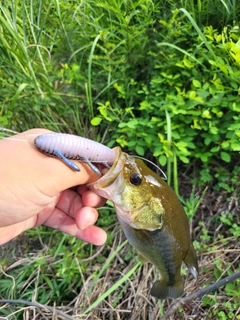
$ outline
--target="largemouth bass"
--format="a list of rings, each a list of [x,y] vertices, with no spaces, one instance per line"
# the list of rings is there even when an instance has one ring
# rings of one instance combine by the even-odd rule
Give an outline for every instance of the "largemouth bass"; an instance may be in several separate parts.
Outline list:
[[[98,180],[88,185],[94,192],[112,201],[115,207],[118,218],[126,237],[132,246],[138,250],[140,260],[152,263],[160,271],[160,279],[155,282],[151,289],[151,294],[159,299],[172,298],[176,298],[182,295],[184,290],[183,281],[181,277],[181,266],[183,261],[195,278],[198,270],[197,258],[190,237],[188,220],[185,212],[178,198],[169,185],[145,165],[141,159],[134,158],[123,152],[118,146],[116,149],[116,159],[109,171]]]

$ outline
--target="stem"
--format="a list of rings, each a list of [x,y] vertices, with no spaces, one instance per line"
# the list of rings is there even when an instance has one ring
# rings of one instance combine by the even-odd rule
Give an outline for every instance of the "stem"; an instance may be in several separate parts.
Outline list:
[[[165,314],[161,319],[162,320],[167,320],[172,315],[176,312],[176,310],[184,304],[188,303],[193,300],[200,298],[212,291],[214,291],[225,285],[230,282],[232,282],[240,278],[240,271],[236,272],[231,275],[224,278],[208,286],[207,287],[194,292],[191,294],[183,298],[181,298],[174,303],[170,307]]]
[[[169,144],[167,149],[171,151],[171,144],[172,140],[171,131],[171,119],[168,112],[166,108],[165,107],[165,111],[167,126],[167,140]],[[171,184],[171,180],[172,166],[172,162],[171,157],[168,157],[167,166],[167,176],[168,180],[167,181],[169,185]]]

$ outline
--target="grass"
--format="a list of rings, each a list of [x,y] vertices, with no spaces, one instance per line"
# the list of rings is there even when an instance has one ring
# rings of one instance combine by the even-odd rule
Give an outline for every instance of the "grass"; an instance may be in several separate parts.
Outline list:
[[[160,319],[169,308],[172,302],[166,300],[158,303],[149,293],[150,288],[158,275],[154,267],[148,264],[142,264],[137,261],[135,250],[129,246],[120,229],[114,213],[111,208],[101,208],[98,225],[105,228],[108,233],[108,242],[100,248],[96,248],[71,237],[43,227],[29,231],[15,239],[1,248],[0,299],[20,300],[19,302],[2,304],[0,308],[0,316],[7,316],[11,319],[26,319],[30,317],[44,317],[50,320],[57,310],[73,318],[87,319],[95,317],[97,319],[109,319],[109,317],[124,319],[146,319]],[[180,186],[184,186],[186,198],[185,204],[187,213],[191,219],[191,230],[198,255],[200,272],[196,281],[183,269],[185,277],[185,296],[201,288],[237,271],[240,254],[239,241],[239,227],[233,223],[236,218],[238,206],[236,193],[229,193],[227,202],[223,197],[217,202],[211,200],[220,195],[218,191],[213,191],[214,184],[203,190],[191,191],[192,186],[188,176],[180,175]],[[231,284],[205,296],[202,302],[198,301],[192,301],[187,308],[179,308],[176,316],[182,318],[200,313],[206,319],[219,319],[218,312],[227,319],[237,319],[239,300],[239,280]],[[50,308],[40,310],[38,305],[34,305],[35,301]]]
[[[58,309],[73,317],[77,316],[83,319],[95,317],[99,319],[109,319],[109,316],[118,317],[122,319],[128,319],[130,314],[133,319],[158,319],[171,304],[166,300],[158,304],[149,294],[150,287],[157,275],[152,265],[138,263],[129,246],[123,239],[122,233],[118,226],[111,225],[108,229],[109,235],[114,235],[103,248],[93,250],[89,256],[89,246],[68,236],[59,234],[42,228],[35,231],[29,231],[28,235],[24,235],[2,248],[6,261],[2,266],[1,277],[1,298],[34,301],[51,306],[56,301]],[[196,229],[195,245],[198,249],[198,254],[201,271],[197,280],[193,280],[190,275],[186,275],[185,286],[185,295],[211,283],[237,270],[239,257],[239,249],[237,245],[239,237],[239,232],[234,236],[224,236],[227,230],[216,233],[214,242],[210,234],[218,224],[211,222],[210,217],[200,229]],[[239,299],[238,281],[230,286],[220,289],[217,294],[208,294],[199,307],[199,301],[191,302],[187,313],[196,312],[196,307],[206,319],[218,319],[215,313],[216,305],[220,313],[224,313],[229,320],[231,315],[237,316]],[[6,304],[1,307],[0,313],[11,315],[11,319],[18,318],[24,319],[29,316],[44,314],[50,320],[54,310],[40,310],[36,306],[30,309],[19,305]],[[186,311],[182,309],[177,312],[183,317]],[[66,254],[66,249],[71,246],[70,252]],[[27,250],[23,256],[23,249]],[[202,209],[200,204],[200,213]],[[37,233],[38,237],[33,235]],[[220,204],[224,207],[224,203]]]
[[[169,183],[173,183],[175,192],[180,195],[191,223],[191,232],[198,255],[200,267],[199,277],[196,281],[183,269],[186,295],[238,270],[239,250],[238,202],[239,196],[239,162],[238,95],[239,74],[237,48],[240,8],[237,1],[152,1],[83,1],[79,3],[59,1],[16,1],[6,0],[0,6],[0,83],[1,87],[0,104],[0,125],[8,131],[23,131],[31,127],[44,127],[56,131],[75,133],[112,145],[120,144],[128,153],[141,153],[157,162],[166,168]],[[102,248],[96,248],[70,237],[43,227],[29,231],[1,248],[0,299],[24,300],[30,304],[36,301],[49,307],[45,309],[36,305],[0,303],[0,317],[8,319],[52,319],[60,311],[67,317],[86,319],[118,319],[145,320],[160,319],[171,305],[170,301],[158,302],[149,295],[149,291],[158,274],[151,265],[139,263],[134,250],[126,242],[117,222],[112,207],[101,209],[98,224],[108,231],[108,241]],[[193,317],[218,320],[239,319],[239,279],[199,300],[179,308],[174,318],[182,319]],[[202,163],[196,151],[198,147],[204,160],[213,155],[213,160]],[[223,150],[230,162],[223,162],[219,155]],[[189,140],[195,133],[198,139]],[[221,123],[221,112],[226,114]],[[214,126],[220,130],[213,134]],[[96,127],[89,126],[95,121]]]

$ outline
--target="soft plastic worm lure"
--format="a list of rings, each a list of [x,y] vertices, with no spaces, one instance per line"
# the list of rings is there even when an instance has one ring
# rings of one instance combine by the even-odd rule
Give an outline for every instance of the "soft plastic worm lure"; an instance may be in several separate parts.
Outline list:
[[[92,163],[100,163],[104,165],[109,168],[115,160],[116,155],[115,151],[99,143],[86,138],[74,135],[61,133],[48,133],[37,136],[34,141],[36,147],[42,152],[50,156],[54,156],[62,160],[67,166],[76,171],[80,171],[80,168],[74,163],[69,159],[76,160],[86,162],[93,171],[101,176],[101,173],[97,167]]]

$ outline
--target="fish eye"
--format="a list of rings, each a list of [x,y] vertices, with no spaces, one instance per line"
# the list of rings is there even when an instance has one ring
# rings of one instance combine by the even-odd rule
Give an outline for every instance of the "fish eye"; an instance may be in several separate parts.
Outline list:
[[[136,173],[132,173],[130,176],[130,183],[135,186],[139,186],[141,184],[142,180],[142,176],[140,174]]]

